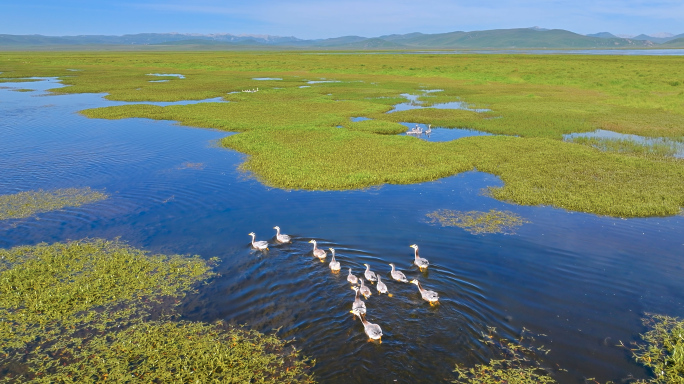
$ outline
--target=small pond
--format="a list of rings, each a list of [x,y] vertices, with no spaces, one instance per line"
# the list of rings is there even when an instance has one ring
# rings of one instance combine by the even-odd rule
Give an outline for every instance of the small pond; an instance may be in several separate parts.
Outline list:
[[[186,78],[185,77],[184,75],[180,74],[167,74],[155,73],[146,74],[149,76],[153,76],[168,77],[176,77],[182,79]]]
[[[576,138],[592,138],[610,141],[622,141],[633,142],[648,147],[663,147],[671,150],[673,157],[684,158],[684,141],[676,141],[666,138],[653,138],[630,134],[624,134],[606,130],[599,129],[593,132],[577,133],[564,135],[564,140],[571,141]]]
[[[388,113],[407,110],[428,108],[443,109],[456,109],[467,110],[480,113],[490,111],[489,109],[481,109],[471,108],[468,103],[459,101],[443,103],[437,103],[426,107],[419,99],[420,95],[414,95],[405,93],[400,95],[408,99],[408,102],[395,105],[393,109],[387,112]]]
[[[401,124],[407,127],[407,131],[400,134],[419,138],[427,141],[438,142],[450,141],[471,136],[491,136],[491,133],[484,132],[470,129],[456,128],[447,128],[431,127],[429,133],[427,132],[428,128],[428,124],[419,124],[402,122]],[[410,131],[416,128],[417,127],[423,132],[419,133],[410,133]]]
[[[544,367],[567,369],[555,377],[562,384],[584,383],[586,377],[619,382],[627,377],[646,378],[646,373],[618,343],[634,341],[643,330],[640,319],[646,311],[684,317],[684,216],[624,220],[545,207],[517,206],[490,198],[483,190],[503,185],[494,175],[472,171],[431,182],[409,185],[389,185],[353,191],[300,191],[269,188],[238,170],[246,155],[215,146],[215,141],[231,133],[178,126],[174,122],[143,119],[106,120],[88,119],[76,113],[82,109],[125,104],[106,100],[100,94],[48,95],[43,91],[60,85],[52,78],[36,82],[3,84],[11,87],[36,89],[22,93],[0,88],[0,194],[85,186],[111,194],[107,200],[23,219],[0,221],[0,248],[89,237],[117,238],[153,252],[192,254],[222,258],[216,278],[180,305],[185,320],[224,320],[291,339],[301,352],[316,359],[314,371],[320,383],[376,382],[381,383],[451,382],[455,363],[483,363],[493,356],[480,340],[489,327],[496,327],[498,334],[514,340],[524,328],[542,336],[537,340],[552,350],[541,358]],[[508,210],[528,221],[512,234],[475,235],[458,227],[443,227],[427,222],[426,214],[443,209],[462,211]],[[383,344],[369,343],[360,323],[349,314],[354,295],[345,279],[348,267],[359,277],[365,263],[382,276],[393,296],[373,294],[367,301],[369,320],[383,327]],[[440,304],[433,307],[422,300],[415,286],[390,280],[388,263],[393,263],[410,278],[416,278],[440,295]],[[266,254],[250,250],[248,233],[254,231],[258,240],[272,241],[275,224],[294,237],[293,244],[272,247]],[[317,239],[321,248],[335,247],[344,272],[336,274],[312,256],[310,239]],[[412,265],[414,242],[431,265],[427,272],[421,272]]]

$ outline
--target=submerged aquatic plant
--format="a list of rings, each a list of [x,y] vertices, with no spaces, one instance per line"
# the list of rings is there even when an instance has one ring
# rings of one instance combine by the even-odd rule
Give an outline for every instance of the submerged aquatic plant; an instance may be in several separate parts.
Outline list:
[[[643,343],[635,343],[635,347],[632,351],[634,358],[640,363],[651,369],[655,377],[639,383],[668,384],[684,383],[684,320],[679,318],[654,314],[647,314],[642,323],[650,329],[641,336]]]
[[[108,195],[98,191],[93,191],[88,187],[83,188],[71,188],[48,191],[39,190],[35,191],[29,191],[8,195],[0,195],[0,220],[29,217],[37,213],[57,210],[67,207],[74,207],[106,199]]]
[[[469,211],[465,212],[444,209],[431,212],[426,215],[430,223],[438,223],[443,226],[453,226],[462,228],[469,232],[474,234],[495,233],[501,233],[512,234],[516,228],[529,221],[525,220],[515,213],[508,211],[499,211],[492,208],[489,212],[475,211]]]
[[[0,250],[0,371],[3,376],[0,382],[16,383],[33,382],[54,383],[115,381],[137,383],[180,381],[185,382],[310,382],[311,378],[296,351],[275,336],[218,324],[178,321],[175,309],[181,298],[214,275],[208,262],[196,256],[166,255],[152,255],[118,241],[93,239],[67,243],[43,244]]]
[[[457,364],[454,371],[458,378],[451,383],[464,384],[551,384],[557,382],[540,367],[537,356],[549,352],[542,347],[536,348],[531,345],[534,338],[525,335],[525,328],[519,340],[512,341],[503,339],[498,339],[491,333],[495,330],[490,327],[490,334],[483,336],[483,342],[492,348],[499,358],[490,360],[488,364],[479,364],[469,368]]]

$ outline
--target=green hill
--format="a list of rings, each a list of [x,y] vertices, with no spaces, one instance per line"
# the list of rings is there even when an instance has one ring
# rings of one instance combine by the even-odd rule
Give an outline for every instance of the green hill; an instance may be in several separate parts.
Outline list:
[[[466,32],[456,32],[417,36],[404,39],[396,39],[395,42],[400,43],[408,47],[423,48],[429,47],[440,48],[602,48],[645,47],[652,46],[651,42],[616,38],[608,38],[590,37],[559,29],[549,30],[538,30],[526,28],[506,29]]]
[[[684,37],[679,37],[681,38],[674,39],[662,44],[662,47],[673,48],[684,48]]]

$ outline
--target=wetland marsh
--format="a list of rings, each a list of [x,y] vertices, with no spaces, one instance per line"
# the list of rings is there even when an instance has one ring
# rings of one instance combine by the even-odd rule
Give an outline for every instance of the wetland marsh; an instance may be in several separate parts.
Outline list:
[[[564,135],[603,129],[646,137],[680,138],[684,132],[683,95],[677,57],[646,57],[399,55],[311,55],[295,53],[229,53],[156,53],[0,54],[1,160],[0,195],[86,186],[109,196],[106,200],[0,221],[0,248],[89,238],[120,239],[154,253],[199,255],[203,259],[220,258],[207,284],[178,300],[176,324],[238,324],[288,340],[303,355],[316,359],[311,371],[318,382],[448,382],[457,378],[453,367],[476,367],[498,357],[496,345],[483,341],[494,326],[503,346],[520,339],[524,328],[537,336],[530,348],[537,363],[559,383],[652,378],[653,374],[624,347],[647,331],[641,320],[647,312],[682,317],[684,232],[684,164],[668,154],[605,152],[586,144],[565,142]],[[361,276],[365,262],[386,281],[392,297],[375,294],[367,300],[369,319],[383,328],[383,344],[368,342],[360,322],[348,314],[354,297],[344,273],[336,274],[311,255],[310,238],[323,248],[334,247],[342,268]],[[425,216],[434,213],[506,213],[493,219],[516,230],[473,232],[457,226],[431,224]],[[447,131],[454,127],[479,134],[436,143],[400,134],[417,124]],[[440,295],[440,305],[431,306],[422,300],[415,286],[390,280],[388,262]],[[248,232],[272,243],[276,224],[294,240],[259,253],[250,248]],[[402,94],[420,95],[421,108],[386,113],[407,100]],[[414,242],[431,264],[426,273],[412,265]],[[464,103],[474,110],[428,108],[449,103]],[[151,83],[149,74],[170,74],[167,82]],[[30,76],[35,82],[13,82]]]

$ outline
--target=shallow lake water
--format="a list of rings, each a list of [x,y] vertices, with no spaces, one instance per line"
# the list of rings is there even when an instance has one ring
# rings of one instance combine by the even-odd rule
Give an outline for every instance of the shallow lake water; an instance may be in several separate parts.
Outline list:
[[[322,383],[379,382],[450,382],[454,363],[472,364],[484,362],[493,356],[480,340],[489,327],[496,327],[500,336],[513,339],[526,327],[551,351],[541,358],[545,367],[567,369],[555,375],[560,383],[584,383],[589,376],[601,382],[648,375],[617,343],[635,341],[644,330],[639,319],[647,312],[684,317],[684,216],[624,220],[544,207],[517,206],[489,198],[482,189],[503,184],[496,176],[473,171],[431,182],[411,185],[387,185],[363,190],[318,192],[271,189],[236,169],[246,156],[215,146],[215,141],[231,133],[178,126],[172,122],[141,119],[111,120],[87,119],[76,112],[82,109],[119,104],[92,94],[51,96],[42,91],[59,85],[51,79],[32,83],[6,83],[2,86],[37,89],[33,93],[0,89],[0,195],[29,190],[88,186],[109,193],[112,198],[89,205],[40,214],[33,218],[0,221],[0,247],[94,237],[119,238],[154,252],[193,254],[222,258],[218,277],[185,301],[181,309],[187,319],[209,321],[220,319],[291,339],[303,353],[316,359],[314,372]],[[510,210],[528,221],[513,234],[474,235],[462,229],[429,225],[424,215],[439,209],[466,211]],[[376,293],[366,300],[369,320],[383,327],[383,344],[369,343],[360,322],[349,314],[354,295],[346,280],[347,267],[361,277],[364,262],[384,278],[392,297]],[[433,307],[422,300],[415,286],[390,280],[388,263],[393,263],[410,278],[418,278],[426,288],[439,292],[440,304]],[[265,253],[251,251],[248,232],[255,231],[258,239],[272,241],[275,224],[294,237],[293,244],[273,246]],[[310,239],[316,239],[322,248],[334,247],[344,271],[334,274],[311,254]],[[421,255],[430,261],[430,268],[423,274],[412,265],[414,242],[420,246]]]
[[[615,140],[628,140],[647,146],[663,145],[672,148],[674,151],[673,157],[684,158],[684,142],[680,142],[665,138],[653,138],[630,134],[624,134],[606,130],[598,129],[598,130],[591,132],[567,134],[563,136],[564,140],[571,141],[576,137],[581,137],[602,139]]]

